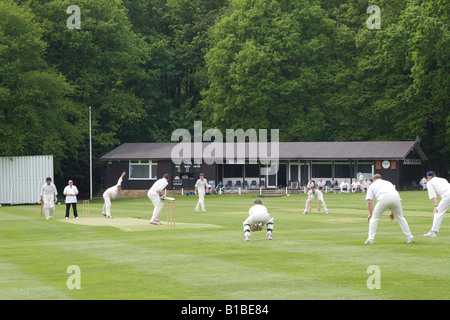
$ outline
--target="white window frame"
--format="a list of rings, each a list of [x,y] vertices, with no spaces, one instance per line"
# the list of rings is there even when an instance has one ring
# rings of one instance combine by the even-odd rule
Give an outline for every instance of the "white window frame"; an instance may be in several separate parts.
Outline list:
[[[130,175],[128,179],[131,180],[157,180],[157,172],[153,173],[152,169],[153,165],[156,165],[156,167],[158,163],[151,160],[130,160],[129,163],[129,169]],[[133,166],[134,165],[143,166],[147,165],[149,168],[149,177],[147,178],[133,178],[131,175],[132,169],[131,171],[131,166]]]

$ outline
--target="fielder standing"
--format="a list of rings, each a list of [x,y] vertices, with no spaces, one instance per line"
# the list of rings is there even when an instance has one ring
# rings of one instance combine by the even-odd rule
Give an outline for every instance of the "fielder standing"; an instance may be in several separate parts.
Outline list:
[[[52,183],[52,179],[49,177],[46,178],[46,183],[42,186],[41,191],[40,197],[41,203],[43,203],[45,215],[46,215],[46,219],[51,219],[54,211],[55,209],[55,203],[57,200],[57,195],[58,195],[56,186]]]
[[[199,196],[199,199],[196,206],[195,211],[199,211],[199,208],[201,205],[202,211],[206,211],[205,208],[205,202],[204,200],[207,188],[211,188],[211,184],[210,186],[205,178],[204,180],[204,174],[200,172],[200,177],[197,181],[195,185],[195,194]]]
[[[249,217],[243,222],[244,230],[244,236],[245,241],[250,241],[250,232],[252,229],[259,232],[266,223],[267,227],[267,232],[266,236],[269,240],[273,240],[273,219],[269,215],[268,210],[262,203],[260,199],[255,199],[253,205],[249,210]]]
[[[305,209],[303,213],[303,214],[307,214],[308,210],[311,211],[311,202],[317,198],[318,200],[318,211],[320,211],[320,205],[322,204],[325,213],[328,214],[328,210],[324,201],[322,192],[317,189],[315,185],[313,185],[306,195],[308,195],[308,199],[306,201]]]
[[[435,171],[428,171],[427,174],[427,186],[429,198],[433,201],[434,205],[434,209],[433,211],[434,215],[432,229],[427,233],[423,236],[432,237],[436,237],[439,230],[444,217],[445,213],[450,206],[450,185],[448,181],[444,178],[436,177]],[[441,197],[441,200],[438,205],[437,196]]]
[[[111,199],[115,199],[118,194],[122,189],[121,184],[126,173],[124,172],[123,172],[116,185],[109,188],[103,193],[103,197],[105,202],[102,211],[102,215],[106,216],[108,218],[113,218],[111,215],[110,211],[111,207]]]
[[[161,200],[164,196],[162,192],[168,184],[169,180],[169,174],[166,173],[162,178],[156,181],[148,191],[148,196],[151,202],[153,203],[154,207],[153,214],[150,223],[156,225],[160,225],[164,224],[160,221],[160,216],[162,209],[164,205]]]
[[[368,189],[366,197],[369,213],[368,219],[369,223],[369,233],[368,238],[365,242],[365,244],[373,244],[377,228],[378,221],[383,213],[387,210],[391,210],[389,216],[391,220],[394,220],[394,215],[396,216],[400,227],[407,239],[407,243],[413,243],[413,236],[411,233],[407,222],[403,215],[400,196],[392,183],[381,178],[381,175],[375,174],[373,178],[373,182]],[[373,197],[377,200],[374,210],[373,207]]]

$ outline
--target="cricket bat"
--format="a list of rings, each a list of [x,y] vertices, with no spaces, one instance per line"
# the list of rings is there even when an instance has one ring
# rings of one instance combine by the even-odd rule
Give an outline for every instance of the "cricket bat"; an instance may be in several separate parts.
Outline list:
[[[41,199],[41,209],[40,213],[41,215],[41,219],[43,216],[43,202]]]
[[[176,199],[172,197],[164,197],[163,200],[168,200],[172,201]]]

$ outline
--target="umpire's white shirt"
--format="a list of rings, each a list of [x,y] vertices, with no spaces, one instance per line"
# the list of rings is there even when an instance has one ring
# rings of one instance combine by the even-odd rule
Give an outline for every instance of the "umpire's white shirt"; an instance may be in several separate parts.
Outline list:
[[[63,192],[63,194],[74,194],[72,195],[67,195],[65,199],[65,203],[77,203],[77,198],[75,194],[79,193],[78,192],[78,190],[76,186],[72,185],[73,186],[67,185],[69,186],[66,186]]]
[[[434,177],[427,182],[428,194],[430,199],[434,198],[438,196],[442,198],[445,196],[450,196],[450,185],[448,181],[446,179],[438,177]]]
[[[396,196],[400,201],[400,196],[399,194],[392,183],[388,181],[380,179],[376,179],[369,187],[365,199],[368,200],[373,200],[374,196],[377,200],[380,195],[387,195]]]

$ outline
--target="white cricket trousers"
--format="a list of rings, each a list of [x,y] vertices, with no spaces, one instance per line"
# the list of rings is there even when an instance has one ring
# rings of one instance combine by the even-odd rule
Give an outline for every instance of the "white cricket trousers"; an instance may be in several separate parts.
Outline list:
[[[111,215],[110,210],[111,212],[111,200],[109,196],[105,195],[103,195],[104,201],[104,205],[102,209],[102,214],[108,217],[112,216]]]
[[[198,192],[199,199],[196,206],[195,210],[198,210],[201,205],[202,210],[205,210],[205,199],[204,201],[205,196],[205,192],[198,191],[197,194]]]
[[[439,203],[437,208],[438,212],[434,214],[432,230],[433,231],[439,232],[440,227],[444,217],[445,212],[450,208],[450,194],[447,194],[442,197],[440,202]]]
[[[403,215],[401,203],[401,199],[396,195],[392,195],[382,194],[378,198],[371,218],[369,224],[369,231],[368,240],[374,240],[377,228],[377,224],[383,213],[387,210],[389,210],[393,212],[397,220],[402,231],[406,237],[408,239],[413,237],[411,233],[407,222]]]
[[[243,222],[244,230],[244,235],[249,237],[250,236],[251,226],[257,223],[261,223],[266,224],[267,230],[267,234],[272,234],[273,232],[273,218],[270,218],[270,215],[265,213],[261,213],[263,214],[254,214],[250,216]]]
[[[43,202],[44,210],[46,217],[46,219],[52,218],[53,213],[55,209],[55,199],[54,195],[44,195],[43,198]]]
[[[325,213],[329,212],[328,211],[328,210],[325,203],[323,199],[319,199],[317,200],[321,202],[321,205]],[[303,211],[308,212],[309,210],[309,204],[308,202],[309,200],[310,199],[306,200],[305,210]],[[314,196],[311,200],[311,204],[312,206],[312,201],[316,199],[315,198]]]
[[[160,197],[158,193],[149,191],[148,194],[148,196],[151,202],[153,203],[154,207],[153,214],[151,219],[150,222],[154,222],[156,223],[160,222],[160,216],[164,205],[160,198]]]

